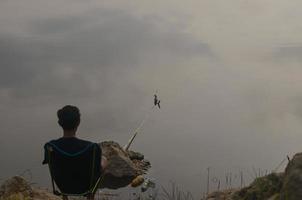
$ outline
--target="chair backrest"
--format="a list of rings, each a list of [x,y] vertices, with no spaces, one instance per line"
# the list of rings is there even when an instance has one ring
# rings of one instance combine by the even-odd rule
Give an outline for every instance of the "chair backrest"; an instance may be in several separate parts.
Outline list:
[[[48,152],[49,163],[48,163],[51,176],[53,183],[54,193],[71,196],[73,195],[78,196],[85,196],[91,193],[93,193],[100,178],[101,172],[101,168],[100,164],[101,156],[97,148],[101,148],[97,144],[93,143],[82,150],[78,152],[71,154],[62,150],[54,144],[53,145],[51,142],[46,144],[47,154]],[[54,182],[60,190],[58,193],[55,189]]]

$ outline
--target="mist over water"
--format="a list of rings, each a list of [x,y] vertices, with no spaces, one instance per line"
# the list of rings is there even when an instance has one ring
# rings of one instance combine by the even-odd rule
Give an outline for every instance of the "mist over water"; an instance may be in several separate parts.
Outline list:
[[[50,181],[47,167],[42,165],[44,143],[52,139],[61,137],[61,130],[57,124],[56,111],[67,103],[80,107],[82,118],[77,137],[93,141],[113,140],[125,144],[153,104],[153,95],[157,90],[163,109],[153,110],[131,148],[143,152],[152,165],[150,176],[155,178],[159,184],[167,185],[172,180],[185,189],[192,191],[196,197],[206,190],[207,167],[211,168],[211,188],[216,189],[218,178],[224,183],[226,174],[233,173],[234,177],[233,184],[239,186],[239,172],[243,172],[246,184],[251,181],[255,170],[268,171],[275,169],[286,156],[301,151],[302,110],[301,79],[302,36],[300,25],[300,0],[288,2],[278,0],[256,1],[250,2],[237,0],[232,2],[206,0],[201,2],[191,1],[155,1],[151,3],[136,1],[129,3],[118,1],[99,2],[92,0],[84,2],[78,1],[44,1],[31,0],[24,2],[12,0],[0,2],[0,131],[1,135],[0,146],[1,180],[30,169],[35,182],[42,186],[49,186]]]

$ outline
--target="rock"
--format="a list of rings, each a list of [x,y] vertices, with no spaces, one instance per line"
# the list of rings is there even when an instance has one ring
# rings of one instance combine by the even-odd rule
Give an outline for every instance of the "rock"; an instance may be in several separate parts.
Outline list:
[[[206,199],[209,200],[279,200],[279,193],[281,189],[282,185],[283,177],[283,173],[273,173],[266,176],[255,179],[249,186],[241,189],[234,189],[222,191],[214,192],[208,195]]]
[[[54,193],[51,193],[48,191],[44,189],[40,189],[34,188],[33,190],[34,200],[63,200],[59,197],[52,194]]]
[[[217,191],[210,193],[206,198],[206,200],[230,200],[232,199],[232,195],[238,190],[232,189],[228,189],[230,190]]]
[[[282,188],[280,195],[280,200],[301,200],[302,198],[302,153],[297,153],[289,163],[286,168],[285,173],[284,180]]]
[[[25,179],[19,176],[15,176],[5,181],[1,186],[0,191],[0,195],[1,199],[9,199],[13,197],[17,197],[24,198],[32,199],[33,197],[33,192],[31,187]]]
[[[145,173],[150,167],[150,162],[144,160],[144,156],[140,153],[132,151],[126,151],[117,143],[113,141],[107,141],[100,143],[102,150],[102,154],[106,157],[108,161],[108,165],[106,170],[104,180],[101,184],[101,188],[117,189],[126,186],[130,184],[134,178]]]
[[[130,159],[133,160],[140,160],[140,161],[144,159],[144,155],[138,152],[130,151],[128,153]]]
[[[136,167],[137,168],[140,170],[140,174],[144,174],[151,166],[150,162],[146,160],[141,161],[137,160],[132,160],[133,163]]]
[[[280,196],[279,193],[278,193],[274,195],[267,200],[280,200]]]
[[[51,200],[60,200],[62,199],[52,194],[45,190],[33,188],[30,183],[26,181],[23,177],[19,176],[14,176],[3,183],[0,188],[0,200],[42,200],[46,199]]]
[[[231,195],[231,200],[302,200],[302,153],[297,153],[293,158],[288,164],[286,168],[284,173],[273,173],[263,177],[257,178],[247,187],[241,189]],[[207,200],[219,200],[224,198],[229,200],[229,196],[224,193],[226,192],[213,192],[212,194],[208,195]]]
[[[233,195],[232,199],[235,200],[266,200],[272,198],[272,197],[280,192],[282,185],[283,177],[283,173],[275,174],[277,173],[273,173],[266,176],[258,178],[255,179],[251,185],[240,190]]]

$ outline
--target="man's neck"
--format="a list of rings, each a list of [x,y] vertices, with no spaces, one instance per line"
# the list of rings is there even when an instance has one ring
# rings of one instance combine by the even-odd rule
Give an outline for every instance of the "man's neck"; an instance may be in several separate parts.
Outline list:
[[[75,137],[76,136],[75,132],[76,134],[76,130],[64,130],[63,135],[63,137]]]

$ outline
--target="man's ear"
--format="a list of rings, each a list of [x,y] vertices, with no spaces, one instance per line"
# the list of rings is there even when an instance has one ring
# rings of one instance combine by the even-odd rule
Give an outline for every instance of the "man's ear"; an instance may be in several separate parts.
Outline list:
[[[62,124],[60,120],[57,121],[60,126],[62,127]]]

